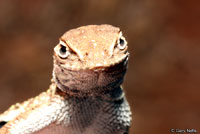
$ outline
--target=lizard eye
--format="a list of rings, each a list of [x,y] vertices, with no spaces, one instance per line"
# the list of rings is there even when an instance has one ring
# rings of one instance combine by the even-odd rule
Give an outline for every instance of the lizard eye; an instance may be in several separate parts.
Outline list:
[[[69,55],[70,54],[66,46],[61,43],[60,46],[60,48],[58,54],[61,58],[67,58]]]
[[[120,37],[120,39],[118,41],[118,45],[119,49],[123,50],[124,49],[126,48],[127,44],[127,43],[124,37]]]

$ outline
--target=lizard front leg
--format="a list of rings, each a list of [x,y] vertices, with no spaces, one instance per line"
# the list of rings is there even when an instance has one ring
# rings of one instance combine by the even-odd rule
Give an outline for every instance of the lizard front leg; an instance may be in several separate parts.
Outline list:
[[[65,102],[60,100],[61,99],[53,98],[48,104],[46,103],[41,104],[36,107],[35,106],[30,108],[31,109],[24,112],[21,112],[17,117],[12,120],[11,120],[0,129],[0,134],[28,134],[37,132],[41,130],[47,126],[52,125],[54,124],[56,127],[59,122],[59,119],[63,120],[62,119],[62,117],[67,115],[60,114],[62,110],[63,110],[67,111],[67,107],[65,107]],[[53,127],[51,127],[52,129],[53,131]]]
[[[42,93],[36,97],[32,98],[29,99],[21,103],[17,103],[9,107],[4,113],[0,114],[0,128],[6,124],[7,123],[12,121],[16,118],[20,116],[20,114],[25,113],[25,111],[29,111],[33,109],[35,107],[39,107],[40,103],[39,103],[40,101],[44,102],[48,102],[49,101],[51,96],[54,94],[55,90],[55,85],[52,81],[52,84],[51,84],[49,89],[45,92]]]
[[[29,105],[33,102],[33,98],[32,98],[30,99],[29,99],[26,101],[22,103],[16,103],[16,104],[11,106],[10,108],[0,115],[0,122],[8,122],[14,119],[15,118],[21,113],[25,111],[26,108],[27,110],[28,105]]]

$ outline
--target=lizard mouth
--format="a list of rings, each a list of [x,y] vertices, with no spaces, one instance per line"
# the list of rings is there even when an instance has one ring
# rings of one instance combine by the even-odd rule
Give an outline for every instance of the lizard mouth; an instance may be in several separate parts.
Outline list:
[[[117,62],[110,62],[110,64],[103,65],[95,64],[97,65],[92,68],[90,69],[99,70],[104,70],[104,69],[112,67],[122,62],[125,64],[127,64],[128,58],[129,58],[129,54],[127,52],[127,54],[120,58],[121,59],[117,58]]]
[[[63,68],[70,70],[78,71],[81,70],[103,70],[110,67],[114,66],[122,62],[125,63],[127,62],[129,57],[129,53],[127,52],[124,54],[122,54],[110,57],[109,59],[105,59],[105,61],[99,62],[93,61],[95,60],[91,61],[85,61],[87,62],[82,61],[77,57],[73,57],[73,59],[70,58],[72,57],[70,57],[66,59],[61,59],[55,52],[54,55],[54,64],[58,64]]]

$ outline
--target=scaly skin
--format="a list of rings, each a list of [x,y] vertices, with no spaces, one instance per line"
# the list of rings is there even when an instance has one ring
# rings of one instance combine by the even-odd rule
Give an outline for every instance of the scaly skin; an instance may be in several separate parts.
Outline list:
[[[0,116],[0,121],[8,122],[0,128],[0,134],[29,134],[33,133],[42,134],[117,134],[128,134],[131,121],[131,111],[124,95],[124,92],[121,86],[127,67],[128,54],[127,49],[127,43],[119,29],[110,25],[90,25],[71,30],[67,32],[60,38],[60,42],[54,49],[54,66],[52,83],[47,91],[42,93],[36,97],[28,100],[20,104],[16,104],[12,106]]]

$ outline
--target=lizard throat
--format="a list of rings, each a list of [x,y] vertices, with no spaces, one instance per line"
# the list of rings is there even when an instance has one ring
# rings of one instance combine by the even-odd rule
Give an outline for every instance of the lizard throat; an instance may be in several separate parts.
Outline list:
[[[109,91],[120,88],[121,83],[122,84],[124,76],[126,72],[127,66],[127,60],[124,60],[124,61],[114,66],[113,66],[98,70],[89,69],[85,70],[78,70],[80,71],[75,70],[71,70],[64,68],[58,64],[54,64],[53,74],[54,82],[55,80],[57,86],[62,92],[77,96],[81,95],[81,96],[85,95],[87,96],[89,95],[96,96],[107,93],[109,94]]]

